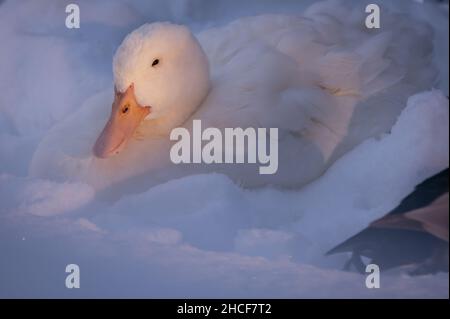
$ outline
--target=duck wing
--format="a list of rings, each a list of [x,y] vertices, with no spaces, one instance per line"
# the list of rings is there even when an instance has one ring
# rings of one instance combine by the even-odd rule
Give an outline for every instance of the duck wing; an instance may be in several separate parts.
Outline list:
[[[449,226],[448,219],[449,213],[448,168],[418,185],[415,190],[402,201],[400,205],[384,217],[371,223],[369,227],[328,251],[325,255],[330,255],[345,252],[353,252],[352,261],[359,260],[359,256],[369,257],[383,268],[387,269],[401,265],[426,261],[436,255],[440,261],[442,253],[436,254],[436,250],[448,253],[448,238]],[[429,269],[448,269],[448,261],[446,267],[440,265]]]

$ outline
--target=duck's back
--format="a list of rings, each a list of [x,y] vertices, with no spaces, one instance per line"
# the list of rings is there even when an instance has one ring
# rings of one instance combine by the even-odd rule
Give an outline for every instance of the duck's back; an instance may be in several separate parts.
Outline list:
[[[428,26],[407,17],[383,11],[381,29],[368,29],[365,25],[365,6],[346,7],[340,2],[330,1],[311,6],[303,16],[267,15],[240,19],[224,27],[207,30],[197,35],[209,59],[212,79],[212,90],[202,107],[194,116],[203,119],[209,125],[217,127],[279,127],[280,170],[277,177],[269,177],[273,183],[292,186],[305,184],[319,175],[335,160],[360,142],[370,137],[375,137],[390,130],[410,95],[432,87],[436,78],[436,70],[431,66],[432,33]],[[301,162],[302,172],[293,173]],[[262,184],[267,182],[266,178],[257,177]]]

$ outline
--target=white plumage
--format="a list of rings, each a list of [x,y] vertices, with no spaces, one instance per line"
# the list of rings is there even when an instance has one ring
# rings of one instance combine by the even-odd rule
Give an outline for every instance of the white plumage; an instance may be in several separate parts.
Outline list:
[[[425,25],[402,16],[383,12],[382,26],[380,30],[367,29],[364,24],[365,14],[363,6],[351,9],[338,2],[332,1],[314,4],[302,16],[268,15],[238,19],[224,27],[207,30],[193,36],[186,27],[163,23],[145,25],[129,34],[116,52],[113,65],[115,87],[123,91],[132,81],[135,85],[137,101],[142,105],[151,105],[153,111],[139,128],[138,133],[122,153],[107,159],[98,159],[92,156],[92,146],[108,116],[112,98],[112,88],[91,98],[74,114],[51,130],[41,143],[33,157],[31,171],[33,175],[60,180],[74,180],[86,182],[99,189],[113,186],[127,185],[127,191],[150,186],[182,175],[212,171],[224,173],[245,186],[274,185],[288,187],[302,186],[320,176],[334,161],[363,140],[389,132],[409,95],[433,86],[436,74],[431,64],[431,30]],[[190,128],[193,119],[201,119],[203,127],[277,127],[279,131],[279,169],[275,175],[260,175],[252,164],[218,165],[174,165],[168,155],[171,144],[168,135],[171,129],[178,126]],[[157,68],[151,68],[150,63],[155,57],[161,61]]]

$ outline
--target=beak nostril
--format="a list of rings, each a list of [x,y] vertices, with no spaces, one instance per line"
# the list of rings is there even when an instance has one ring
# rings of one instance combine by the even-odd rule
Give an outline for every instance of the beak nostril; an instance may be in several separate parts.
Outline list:
[[[122,113],[125,114],[129,111],[129,104],[126,104],[122,110]]]

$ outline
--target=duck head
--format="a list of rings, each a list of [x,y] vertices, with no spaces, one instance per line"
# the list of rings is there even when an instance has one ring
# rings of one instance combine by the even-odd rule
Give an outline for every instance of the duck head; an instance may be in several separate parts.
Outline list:
[[[117,50],[113,59],[113,67],[115,90],[111,114],[95,144],[93,150],[95,157],[106,158],[124,150],[127,143],[140,125],[155,125],[161,133],[169,133],[171,129],[182,124],[196,109],[209,92],[209,70],[207,58],[196,38],[192,34],[189,29],[183,26],[166,23],[145,24],[127,36]]]

